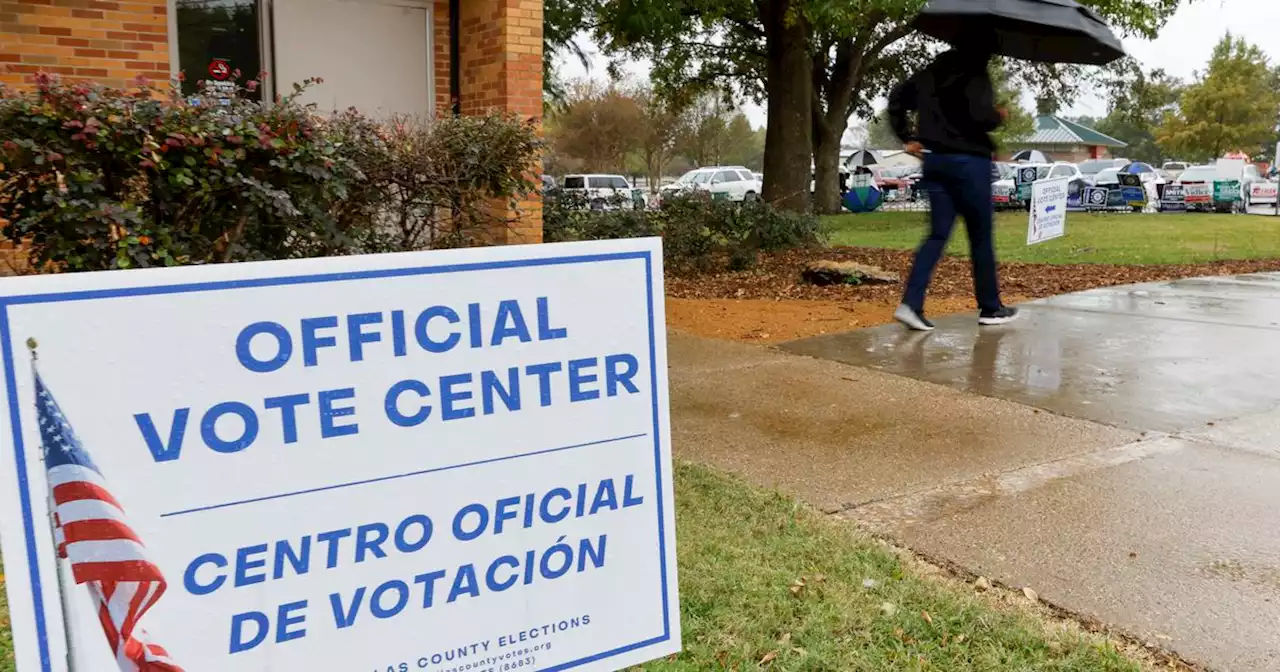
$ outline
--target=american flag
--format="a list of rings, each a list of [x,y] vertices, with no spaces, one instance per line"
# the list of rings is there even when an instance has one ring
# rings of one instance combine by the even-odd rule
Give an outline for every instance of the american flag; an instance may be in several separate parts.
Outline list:
[[[69,559],[76,585],[86,585],[95,605],[109,645],[122,672],[183,672],[162,647],[150,642],[146,633],[138,624],[145,613],[160,599],[166,588],[166,583],[158,567],[150,561],[144,545],[128,524],[122,507],[109,491],[105,480],[85,449],[38,372],[35,377],[37,397],[37,413],[49,486],[52,490],[56,539],[59,557]]]

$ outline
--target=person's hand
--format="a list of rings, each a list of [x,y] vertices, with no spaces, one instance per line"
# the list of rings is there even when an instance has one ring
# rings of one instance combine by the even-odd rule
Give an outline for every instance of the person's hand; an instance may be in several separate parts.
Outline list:
[[[904,144],[904,149],[907,154],[918,157],[922,157],[924,150],[923,145],[917,141],[911,141]]]

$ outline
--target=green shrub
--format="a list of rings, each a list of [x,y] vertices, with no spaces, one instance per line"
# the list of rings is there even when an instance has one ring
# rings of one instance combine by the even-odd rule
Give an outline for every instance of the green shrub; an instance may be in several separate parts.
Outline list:
[[[657,219],[650,211],[632,208],[630,199],[623,200],[620,196],[616,201],[605,204],[605,210],[593,210],[585,198],[576,194],[551,193],[544,196],[543,225],[543,237],[546,242],[564,242],[590,240],[617,239],[655,236],[661,234]]]
[[[31,93],[0,89],[0,217],[10,222],[3,235],[25,243],[36,268],[70,271],[319,256],[475,243],[480,229],[508,224],[506,211],[494,202],[514,203],[533,189],[527,171],[541,149],[533,124],[502,115],[426,122],[404,118],[382,126],[352,110],[329,118],[298,101],[309,81],[275,102],[260,103],[247,96],[214,91],[186,98],[175,88],[166,95],[143,82],[135,92],[84,84],[67,84],[42,75]]]
[[[809,215],[798,215],[782,212],[763,202],[735,203],[695,194],[667,198],[660,209],[640,210],[620,209],[593,211],[580,199],[566,196],[548,197],[544,211],[544,237],[548,242],[639,237],[661,235],[664,243],[664,258],[667,267],[676,273],[697,273],[712,269],[718,260],[725,261],[731,270],[738,270],[755,264],[759,250],[773,251],[818,245],[826,240],[819,218]]]

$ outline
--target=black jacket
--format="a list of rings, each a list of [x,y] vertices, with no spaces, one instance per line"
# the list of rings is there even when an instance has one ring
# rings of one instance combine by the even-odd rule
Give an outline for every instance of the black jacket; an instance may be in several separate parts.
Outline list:
[[[1001,125],[1002,119],[995,106],[993,86],[987,68],[987,56],[952,50],[940,55],[927,67],[896,87],[889,96],[888,113],[892,130],[904,141],[918,141],[931,152],[968,154],[990,157],[996,148],[989,135]],[[918,114],[914,132],[908,119],[909,111]]]

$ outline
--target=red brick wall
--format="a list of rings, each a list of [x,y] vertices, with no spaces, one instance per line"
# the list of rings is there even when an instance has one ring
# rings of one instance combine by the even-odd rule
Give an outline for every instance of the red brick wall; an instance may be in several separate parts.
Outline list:
[[[127,87],[140,75],[163,81],[170,77],[166,0],[0,0],[0,81],[10,84],[28,83],[35,72],[56,73],[68,78],[92,79],[112,86]]]
[[[450,83],[450,46],[449,23],[449,6],[447,0],[437,0],[434,5],[433,18],[434,25],[433,44],[433,72],[436,104],[435,108],[438,115],[452,114],[452,107]]]
[[[541,0],[461,0],[461,107],[464,114],[481,112],[492,109],[509,110],[523,117],[542,120],[542,37],[543,9]],[[542,238],[542,206],[540,198],[535,197],[519,204],[520,222],[512,229],[494,232],[495,242],[515,243],[540,242]],[[540,166],[530,167],[532,179],[540,181]]]

